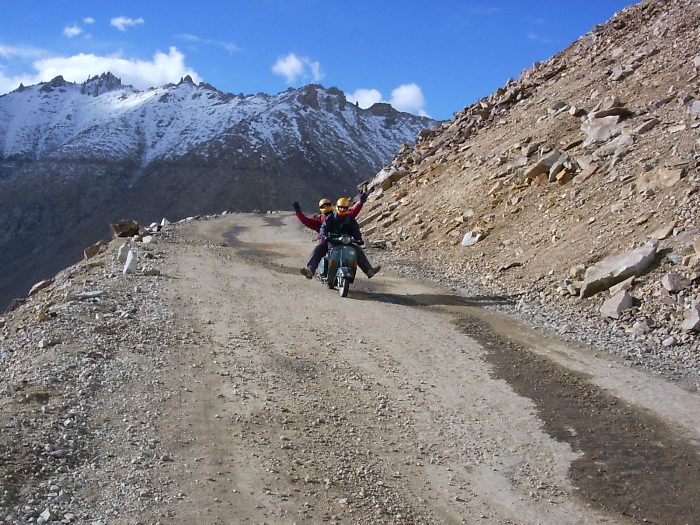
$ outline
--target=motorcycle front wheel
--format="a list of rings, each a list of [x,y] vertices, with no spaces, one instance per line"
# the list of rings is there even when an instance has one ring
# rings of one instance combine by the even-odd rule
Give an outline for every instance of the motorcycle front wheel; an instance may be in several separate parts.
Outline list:
[[[347,297],[349,290],[350,286],[350,282],[347,279],[343,278],[339,278],[338,281],[338,287],[339,295],[342,297]]]

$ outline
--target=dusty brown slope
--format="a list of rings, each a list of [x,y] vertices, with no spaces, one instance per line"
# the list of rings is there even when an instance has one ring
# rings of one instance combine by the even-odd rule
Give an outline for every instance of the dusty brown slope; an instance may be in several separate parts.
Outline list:
[[[679,366],[697,367],[700,354],[697,331],[681,329],[682,322],[700,302],[700,258],[691,245],[700,235],[699,150],[700,110],[698,28],[700,24],[700,3],[690,0],[647,1],[626,9],[555,56],[523,72],[521,77],[462,111],[435,133],[426,133],[413,149],[407,148],[373,180],[376,190],[364,215],[365,231],[376,244],[394,249],[393,256],[445,274],[463,286],[509,294],[566,317],[586,331],[626,332],[639,343],[637,359],[647,363],[659,357],[670,357]],[[630,289],[636,306],[623,312],[618,320],[605,318],[597,311],[609,295],[606,291],[586,300],[578,298],[583,272],[595,262],[641,245],[652,237],[662,238],[654,264]],[[682,291],[668,291],[660,280],[669,271],[691,280]]]

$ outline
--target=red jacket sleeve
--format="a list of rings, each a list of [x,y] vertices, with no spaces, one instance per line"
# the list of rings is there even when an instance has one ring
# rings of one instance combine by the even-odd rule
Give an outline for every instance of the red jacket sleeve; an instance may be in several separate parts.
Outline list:
[[[296,212],[296,216],[301,223],[308,228],[318,232],[320,231],[321,223],[320,219],[313,217],[308,217],[301,212]]]
[[[363,205],[363,203],[359,201],[353,205],[349,211],[349,213],[352,217],[356,218],[359,214],[362,209]]]

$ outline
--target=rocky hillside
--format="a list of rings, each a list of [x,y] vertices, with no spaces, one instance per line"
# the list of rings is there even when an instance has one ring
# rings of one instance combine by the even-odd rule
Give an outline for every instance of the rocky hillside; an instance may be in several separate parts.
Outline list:
[[[475,292],[507,295],[521,306],[557,319],[551,326],[591,343],[599,331],[638,341],[638,352],[625,358],[647,365],[663,354],[681,364],[699,361],[700,269],[700,139],[700,50],[698,43],[700,4],[693,0],[646,1],[623,10],[550,59],[535,65],[491,94],[456,114],[455,119],[432,132],[424,132],[414,148],[406,148],[371,181],[376,189],[364,214],[364,229],[376,245],[392,249],[394,258],[404,258]]]
[[[108,234],[106,223],[128,217],[148,222],[166,215],[174,219],[217,211],[289,208],[292,199],[311,205],[320,195],[353,191],[356,184],[374,173],[396,153],[402,143],[413,143],[419,131],[437,124],[433,120],[397,111],[387,104],[377,104],[365,110],[347,102],[340,89],[311,85],[273,95],[236,95],[223,93],[207,83],[194,84],[188,76],[178,83],[142,92],[121,84],[119,79],[107,73],[77,85],[58,77],[49,82],[20,88],[0,98],[0,251],[0,309],[13,297],[25,295],[31,284],[80,259],[85,244]]]

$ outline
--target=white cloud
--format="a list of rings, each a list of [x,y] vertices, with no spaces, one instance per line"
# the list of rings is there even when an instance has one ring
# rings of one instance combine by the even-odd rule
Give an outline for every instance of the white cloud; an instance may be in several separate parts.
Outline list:
[[[84,23],[90,25],[95,23],[95,19],[89,16],[87,18],[86,16],[83,20]]]
[[[129,18],[129,17],[120,16],[111,19],[109,24],[116,28],[120,31],[125,31],[129,27],[133,27],[144,24],[144,19],[140,17],[136,19]]]
[[[44,56],[48,53],[43,49],[25,46],[9,46],[0,43],[0,57],[7,59],[31,59]]]
[[[234,43],[225,41],[218,41],[206,38],[204,38],[188,33],[176,35],[181,39],[194,44],[201,44],[212,45],[221,47],[231,54],[233,54],[239,51],[239,49]]]
[[[274,74],[285,77],[286,82],[289,84],[295,83],[298,79],[306,80],[310,79],[315,82],[321,80],[324,76],[321,70],[320,62],[314,61],[307,57],[298,57],[295,53],[290,53],[286,56],[278,59],[271,69]]]
[[[374,104],[382,101],[382,95],[380,91],[376,89],[369,89],[359,88],[352,93],[346,94],[347,100],[352,103],[358,103],[359,107],[366,109],[370,107]]]
[[[429,116],[425,109],[425,100],[420,86],[414,83],[400,85],[392,90],[390,104],[399,111],[417,114],[421,116]],[[352,103],[357,102],[360,107],[366,109],[379,102],[384,102],[382,94],[379,90],[372,88],[368,89],[364,88],[360,88],[346,95],[347,100]]]
[[[0,69],[0,93],[6,93],[16,88],[20,82],[29,85],[49,80],[61,74],[67,81],[80,82],[91,76],[110,71],[126,84],[130,84],[139,89],[162,85],[169,82],[176,82],[186,75],[190,75],[195,82],[201,82],[201,77],[185,64],[185,56],[173,46],[168,53],[156,52],[151,60],[144,60],[124,58],[120,56],[101,56],[83,53],[67,57],[57,57],[45,58],[34,61],[32,66],[36,72],[32,75],[4,76]]]
[[[315,61],[308,64],[311,71],[312,80],[316,82],[321,80],[324,76],[320,68],[320,62],[316,61]]]
[[[425,100],[420,86],[414,83],[400,85],[391,92],[391,104],[396,110],[417,114],[423,116],[427,116],[425,109]]]
[[[69,38],[72,38],[79,35],[83,32],[82,28],[76,24],[73,24],[75,25],[65,27],[63,30],[63,35]]]

